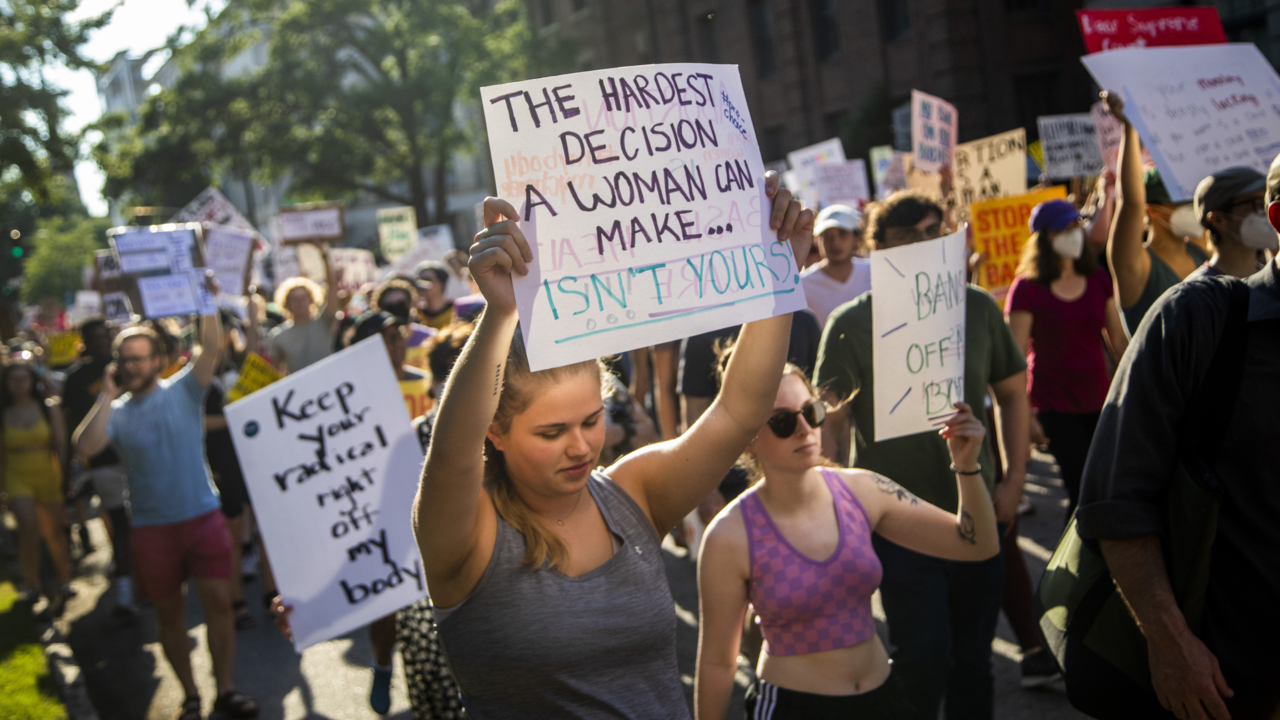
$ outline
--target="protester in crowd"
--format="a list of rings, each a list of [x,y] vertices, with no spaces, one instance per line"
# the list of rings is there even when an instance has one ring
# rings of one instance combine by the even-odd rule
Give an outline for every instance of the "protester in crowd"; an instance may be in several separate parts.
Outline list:
[[[913,699],[917,718],[935,720],[943,695],[951,717],[991,718],[993,710],[991,648],[1000,606],[1004,563],[1001,556],[979,562],[957,562],[930,557],[878,536],[872,541],[883,566],[881,594],[888,621],[895,666]],[[832,413],[824,426],[824,454],[844,465],[860,467],[898,480],[912,494],[951,513],[959,504],[945,441],[925,432],[876,443],[874,427],[872,291],[837,309],[826,324],[819,353],[815,381],[833,408],[851,398],[845,407]],[[994,300],[984,291],[971,285],[967,290],[964,401],[971,407],[982,407],[989,385],[995,399],[1006,478],[992,496],[1002,535],[1014,520],[1022,494],[1029,448],[1025,361]],[[866,234],[874,249],[887,249],[942,236],[942,207],[921,192],[902,191],[874,207],[868,217]],[[993,485],[995,460],[987,443],[978,458],[989,491]]]
[[[113,448],[108,448],[96,456],[78,459],[82,474],[75,482],[88,482],[99,497],[100,513],[112,544],[116,596],[114,614],[126,617],[137,615],[131,573],[130,520],[127,508],[127,477],[120,459]],[[69,371],[63,388],[62,407],[66,421],[66,436],[70,437],[92,408],[102,391],[104,370],[111,361],[112,332],[101,318],[94,318],[82,323],[81,336],[85,346],[84,355]]]
[[[1095,256],[1084,251],[1084,233],[1076,207],[1066,200],[1050,200],[1034,207],[1028,221],[1032,234],[1025,244],[1016,277],[1007,295],[1006,310],[1009,326],[1028,363],[1028,393],[1032,409],[1031,440],[1048,446],[1059,466],[1068,497],[1067,519],[1073,515],[1078,498],[1080,477],[1110,381],[1103,341],[1105,336],[1118,359],[1128,345],[1117,307],[1112,301],[1113,287],[1107,270],[1097,267]]]
[[[1180,282],[1208,259],[1208,255],[1196,245],[1187,243],[1190,237],[1203,234],[1190,203],[1173,203],[1155,168],[1142,170],[1141,146],[1137,133],[1125,116],[1123,102],[1116,93],[1103,92],[1110,113],[1122,123],[1123,131],[1117,163],[1118,189],[1110,236],[1107,243],[1107,256],[1113,280],[1115,296],[1120,307],[1127,331],[1132,332],[1155,301],[1164,291]],[[1147,241],[1143,242],[1145,218]]]
[[[1264,197],[1266,178],[1252,167],[1237,166],[1218,171],[1200,181],[1193,197],[1193,207],[1197,219],[1209,235],[1213,252],[1209,261],[1191,274],[1188,278],[1206,275],[1227,275],[1240,278],[1248,277],[1262,268],[1258,255],[1263,251],[1275,251],[1277,245],[1276,236],[1268,222]]]
[[[470,267],[489,304],[445,388],[415,510],[415,525],[431,593],[451,661],[472,713],[493,718],[610,713],[620,717],[687,718],[687,708],[675,661],[674,605],[666,585],[659,539],[710,492],[766,419],[782,372],[789,315],[757,321],[743,328],[739,353],[729,364],[721,395],[696,426],[680,437],[629,454],[603,474],[591,472],[605,439],[600,367],[594,360],[536,373],[530,371],[518,335],[512,273],[525,274],[533,257],[509,202],[490,197],[485,202],[485,230],[476,237]],[[777,173],[766,175],[766,195],[774,199],[770,225],[782,241],[791,241],[794,257],[804,257],[812,237],[812,215],[778,187]],[[473,449],[482,442],[487,446],[483,456]]]
[[[323,290],[311,280],[301,277],[291,278],[281,283],[275,293],[275,302],[290,318],[271,332],[269,345],[270,356],[283,373],[296,372],[330,355],[334,348],[334,326],[336,315],[341,308],[336,275],[327,244],[318,245],[324,263],[327,282]]]
[[[216,370],[223,333],[217,313],[201,317],[199,349],[192,362],[174,377],[161,381],[164,347],[154,331],[144,327],[125,329],[113,342],[116,362],[106,368],[102,395],[75,434],[77,453],[92,457],[112,443],[124,461],[129,480],[133,527],[131,541],[138,594],[154,604],[164,653],[186,693],[178,720],[199,720],[202,706],[192,671],[182,588],[189,577],[203,607],[217,693],[214,710],[232,718],[256,717],[259,705],[233,687],[235,636],[230,588],[232,542],[205,457],[203,420],[205,394]]]
[[[0,503],[7,503],[17,520],[19,535],[19,559],[25,586],[24,600],[33,604],[40,594],[40,543],[43,539],[53,563],[61,589],[51,600],[45,611],[53,616],[59,614],[65,601],[73,595],[70,573],[68,539],[65,533],[66,513],[64,507],[67,490],[64,480],[67,463],[67,439],[62,411],[56,399],[49,396],[47,387],[28,362],[16,361],[4,367],[0,374],[0,430],[4,436],[0,461],[0,477],[4,484],[0,489]]]
[[[809,309],[817,319],[819,326],[825,326],[828,317],[835,308],[870,290],[870,264],[866,259],[854,257],[863,248],[862,216],[859,211],[844,205],[832,205],[822,209],[815,222],[815,244],[820,248],[823,259],[800,274]]]
[[[866,471],[833,469],[821,453],[821,428],[826,408],[802,370],[788,363],[771,414],[741,459],[755,484],[718,515],[706,534],[698,564],[700,615],[695,704],[699,720],[724,719],[733,689],[741,632],[748,603],[758,612],[765,639],[754,682],[745,699],[747,717],[776,719],[899,718],[910,714],[910,695],[891,670],[888,655],[875,630],[871,602],[882,572],[872,544],[872,532],[926,555],[957,561],[982,561],[999,553],[995,514],[976,458],[984,442],[985,428],[964,403],[956,403],[956,412],[939,424],[951,456],[960,504],[954,515],[923,502],[889,478]]]
[[[1280,693],[1274,649],[1280,645],[1280,626],[1274,612],[1280,605],[1280,523],[1280,445],[1275,442],[1275,413],[1280,397],[1280,266],[1275,261],[1246,280],[1248,308],[1232,305],[1239,281],[1221,277],[1186,282],[1160,299],[1134,333],[1131,347],[1122,360],[1099,420],[1098,431],[1084,473],[1077,529],[1085,540],[1098,542],[1110,573],[1145,637],[1154,694],[1115,669],[1090,673],[1104,661],[1082,644],[1068,644],[1064,666],[1071,703],[1098,718],[1269,719],[1280,715]],[[1171,526],[1166,509],[1178,460],[1199,465],[1216,490],[1218,509],[1199,628],[1194,633],[1172,589],[1162,542],[1185,528]],[[1280,161],[1277,157],[1267,176],[1266,204],[1270,226],[1280,230]],[[1205,397],[1196,391],[1214,371],[1239,385],[1228,397]],[[1229,368],[1209,366],[1224,341]],[[1206,416],[1205,409],[1225,406],[1232,408],[1228,417]],[[1212,441],[1212,455],[1203,454]]]
[[[408,332],[406,339],[407,352],[406,363],[420,369],[426,369],[426,344],[438,331],[434,328],[417,322],[417,315],[414,301],[416,293],[415,287],[409,281],[392,276],[375,287],[370,297],[372,308],[388,312],[400,318],[406,325]],[[422,412],[413,414],[414,418]]]
[[[447,294],[451,274],[447,265],[438,261],[424,261],[415,267],[414,274],[423,286],[423,302],[420,310],[426,325],[440,331],[454,321],[454,303]]]

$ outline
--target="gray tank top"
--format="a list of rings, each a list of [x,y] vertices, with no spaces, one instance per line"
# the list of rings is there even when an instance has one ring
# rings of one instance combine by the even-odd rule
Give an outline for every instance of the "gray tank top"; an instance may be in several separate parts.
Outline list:
[[[499,516],[493,554],[486,570],[469,597],[440,622],[439,629],[469,713],[478,720],[521,720],[538,717],[612,718],[667,720],[690,718],[676,662],[676,616],[657,537],[651,523],[630,496],[603,473],[595,472],[587,485],[610,531],[620,539],[621,546],[605,564],[576,579],[551,568],[533,571],[521,564],[527,546],[522,535]]]

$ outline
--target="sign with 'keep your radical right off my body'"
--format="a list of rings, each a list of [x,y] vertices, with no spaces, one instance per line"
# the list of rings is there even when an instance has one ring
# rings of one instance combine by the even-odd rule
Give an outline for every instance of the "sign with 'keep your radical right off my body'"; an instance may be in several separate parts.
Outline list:
[[[521,228],[535,255],[527,277],[512,276],[531,369],[539,370],[655,344],[806,307],[792,250],[768,227],[771,205],[765,194],[763,165],[736,65],[669,64],[594,71],[483,88],[481,92],[499,195],[518,209]]]

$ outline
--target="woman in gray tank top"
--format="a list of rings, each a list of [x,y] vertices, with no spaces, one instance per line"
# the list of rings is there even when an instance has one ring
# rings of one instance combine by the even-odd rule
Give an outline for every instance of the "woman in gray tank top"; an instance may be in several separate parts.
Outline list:
[[[518,214],[508,202],[490,197],[484,203],[485,230],[477,235],[468,266],[488,305],[444,389],[415,507],[415,526],[442,637],[469,712],[479,720],[539,717],[667,719],[690,717],[676,663],[674,605],[664,573],[659,539],[711,492],[768,417],[784,365],[791,313],[745,325],[718,399],[694,427],[680,437],[635,451],[603,472],[594,471],[605,438],[600,365],[594,361],[531,373],[517,334],[517,312],[511,273],[526,274],[533,255],[518,225]],[[766,193],[774,200],[770,225],[799,259],[808,256],[814,217],[779,186],[776,172],[766,177]]]

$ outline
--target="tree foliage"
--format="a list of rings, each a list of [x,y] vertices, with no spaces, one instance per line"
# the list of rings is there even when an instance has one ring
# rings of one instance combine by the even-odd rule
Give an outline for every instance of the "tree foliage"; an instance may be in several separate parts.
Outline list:
[[[33,244],[34,250],[26,262],[22,295],[24,302],[34,303],[48,297],[63,299],[66,293],[82,289],[82,267],[93,264],[95,250],[106,246],[106,231],[110,225],[109,219],[80,216],[60,216],[39,220]]]

